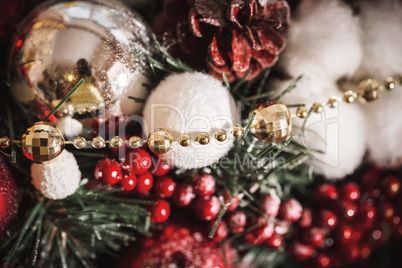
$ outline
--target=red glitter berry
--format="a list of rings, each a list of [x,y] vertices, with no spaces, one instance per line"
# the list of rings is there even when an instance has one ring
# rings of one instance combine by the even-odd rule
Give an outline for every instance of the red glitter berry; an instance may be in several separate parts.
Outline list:
[[[219,213],[220,209],[220,204],[219,199],[215,196],[208,196],[206,197],[200,198],[195,202],[194,207],[195,213],[198,219],[209,221],[215,219]]]
[[[106,184],[113,185],[120,181],[122,177],[122,173],[120,164],[117,162],[113,160],[107,159],[103,159],[97,163],[95,170],[95,178],[101,181],[102,184]]]
[[[181,184],[177,186],[172,196],[173,202],[177,205],[181,207],[184,207],[189,205],[195,197],[192,186],[183,184]]]
[[[299,223],[300,227],[307,228],[311,226],[312,222],[312,213],[311,209],[307,208],[306,207],[303,211],[301,218],[299,219]]]
[[[240,211],[236,211],[234,212],[229,214],[227,221],[228,223],[229,229],[231,233],[235,234],[243,232],[247,222],[247,218],[244,212]]]
[[[141,149],[136,150],[136,151],[128,153],[124,162],[123,167],[131,171],[132,173],[137,174],[143,174],[149,170],[151,166],[152,162],[151,157],[148,152],[142,149]]]
[[[337,199],[338,199],[338,193],[336,188],[334,185],[327,183],[321,185],[315,190],[314,195],[315,199],[319,202],[321,202],[328,203]]]
[[[315,252],[315,250],[309,245],[298,242],[293,242],[288,248],[288,252],[296,261],[301,262],[305,261],[311,258]]]
[[[141,194],[143,194],[147,192],[152,188],[153,184],[153,177],[151,173],[150,172],[146,172],[146,173],[137,176],[137,182],[136,191]]]
[[[356,217],[356,224],[360,227],[358,228],[366,229],[371,227],[376,217],[376,211],[375,207],[368,203],[359,203],[358,205]]]
[[[154,190],[156,195],[161,198],[167,198],[171,197],[176,187],[176,185],[173,179],[169,177],[160,177],[156,179],[155,184]]]
[[[210,175],[204,174],[206,175],[198,175],[193,179],[192,183],[195,194],[202,197],[207,196],[209,196],[215,192],[215,182],[214,178]]]
[[[216,230],[214,234],[212,239],[216,242],[219,242],[226,238],[228,234],[228,228],[227,224],[223,221],[221,221],[218,225]],[[207,229],[208,231],[207,236],[209,233],[212,229],[215,223],[214,221],[211,221],[209,225],[208,223],[208,227]]]
[[[317,226],[324,228],[326,228],[330,230],[334,229],[338,222],[337,216],[331,211],[326,209],[323,209],[318,212],[315,218],[315,222]]]
[[[129,175],[123,175],[123,177],[121,181],[121,185],[124,191],[132,191],[135,187],[137,183],[137,179],[135,175],[133,174]]]
[[[151,168],[151,172],[156,176],[161,176],[165,175],[171,170],[171,166],[167,164],[164,160],[158,157],[154,157],[152,163]]]
[[[357,184],[353,182],[348,182],[343,184],[338,188],[338,192],[341,199],[351,201],[355,201],[359,199],[360,197],[360,192],[359,188]]]
[[[292,222],[296,221],[301,217],[303,210],[302,206],[301,205],[297,200],[292,198],[284,202],[280,205],[279,214],[282,219],[292,221]]]
[[[320,247],[323,243],[325,237],[325,233],[323,229],[321,228],[313,227],[303,232],[303,236],[304,240],[307,244],[311,245],[314,247]]]
[[[282,247],[284,239],[282,238],[284,237],[276,233],[275,233],[263,244],[267,247],[271,249],[278,249]]]
[[[232,211],[236,209],[239,203],[239,199],[237,195],[235,194],[234,194],[229,206],[227,207],[227,211]],[[226,191],[225,190],[222,194],[222,195],[224,199],[225,204],[229,201],[231,194],[230,192]]]
[[[342,218],[349,220],[353,219],[355,216],[357,212],[357,206],[354,202],[348,201],[341,201],[340,199],[340,201],[336,203],[335,208],[339,217]]]
[[[260,224],[260,226],[255,229],[250,233],[249,232],[245,238],[246,242],[252,245],[258,245],[263,243],[269,239],[274,233],[274,225],[272,221],[268,221],[265,217],[260,217],[251,225]]]
[[[344,224],[340,224],[335,231],[335,235],[334,237],[336,242],[342,245],[347,245],[357,243],[361,237],[361,233],[355,229],[355,228],[350,225]]]
[[[147,206],[147,210],[151,213],[151,222],[154,223],[160,223],[164,222],[169,218],[170,214],[170,207],[169,203],[162,199],[156,199],[157,203],[158,204],[154,205]]]
[[[261,205],[264,209],[267,214],[272,217],[276,217],[278,215],[279,209],[281,202],[279,196],[274,193],[270,194],[268,194],[261,197],[260,202]]]

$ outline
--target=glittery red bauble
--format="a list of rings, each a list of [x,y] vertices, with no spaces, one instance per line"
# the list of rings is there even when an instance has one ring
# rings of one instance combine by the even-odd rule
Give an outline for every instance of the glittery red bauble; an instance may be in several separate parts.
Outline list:
[[[4,158],[0,155],[0,239],[7,230],[8,227],[16,215],[17,214],[20,200],[20,193],[19,188],[16,183],[9,167]]]
[[[108,159],[104,159],[100,161],[99,161],[95,169],[95,178],[101,181],[102,184],[106,184],[113,185],[120,181],[122,177],[122,173],[120,164],[117,162],[113,160]]]

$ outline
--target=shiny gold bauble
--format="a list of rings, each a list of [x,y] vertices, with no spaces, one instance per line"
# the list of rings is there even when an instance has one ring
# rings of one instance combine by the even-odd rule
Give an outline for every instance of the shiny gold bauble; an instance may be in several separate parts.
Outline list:
[[[331,96],[328,101],[327,104],[328,107],[333,108],[337,108],[339,105],[339,101],[337,96]]]
[[[371,102],[376,100],[379,98],[381,89],[378,81],[374,79],[366,79],[359,83],[357,91],[357,94],[359,99],[362,103]]]
[[[98,149],[104,148],[106,146],[106,142],[105,141],[101,136],[98,136],[93,138],[91,143],[93,147],[93,148]]]
[[[157,154],[163,154],[167,152],[171,149],[173,141],[173,137],[167,130],[163,129],[157,129],[157,130],[151,133],[147,141],[149,147],[151,151]]]
[[[354,91],[350,90],[346,91],[345,90],[343,97],[343,101],[346,103],[353,103],[356,97],[356,93]]]
[[[218,130],[215,134],[215,138],[218,142],[222,142],[226,140],[227,138],[227,132],[225,130],[221,129],[222,130]]]
[[[22,149],[25,156],[29,159],[36,163],[42,163],[53,159],[59,155],[62,151],[64,147],[64,137],[62,131],[55,125],[49,122],[44,122],[36,122],[33,127],[28,128],[26,132],[22,136]]]
[[[128,145],[132,148],[137,149],[137,148],[141,147],[142,143],[142,139],[140,137],[136,136],[132,136],[132,138],[131,136],[128,142]]]
[[[109,142],[110,146],[114,148],[120,148],[124,143],[123,139],[118,136],[114,136],[116,137],[112,137]]]
[[[296,111],[296,116],[302,119],[306,118],[308,114],[308,110],[303,106],[299,107],[298,107]]]
[[[86,139],[82,137],[78,137],[74,139],[73,143],[74,147],[78,149],[82,149],[86,147],[87,145]]]
[[[191,144],[191,136],[188,134],[181,134],[178,140],[178,142],[181,146],[186,147],[190,146]]]
[[[313,103],[312,110],[313,108],[313,112],[318,113],[322,113],[324,111],[324,107],[322,103],[318,102],[314,102],[316,103]]]
[[[244,132],[244,130],[242,126],[238,124],[235,124],[232,129],[231,132],[234,137],[237,138],[242,136]]]
[[[207,145],[209,143],[210,139],[210,135],[206,132],[202,132],[197,136],[196,141],[202,145]]]
[[[389,91],[393,90],[394,88],[395,90],[396,84],[396,83],[393,77],[390,77],[386,78],[386,79],[384,83],[384,88]]]
[[[9,80],[14,97],[27,109],[39,114],[52,109],[63,99],[80,80],[84,78],[84,82],[59,110],[56,116],[61,117],[71,115],[85,126],[90,125],[90,119],[107,114],[121,102],[126,101],[128,92],[141,99],[147,93],[137,92],[140,66],[136,63],[140,60],[132,51],[138,51],[145,57],[151,53],[151,32],[141,19],[139,15],[131,12],[117,1],[110,0],[76,1],[65,1],[61,0],[45,2],[28,15],[19,26],[14,39],[11,43],[11,51],[9,59]]]
[[[259,140],[270,143],[273,142],[277,143],[286,140],[290,136],[291,130],[291,115],[287,106],[274,101],[268,101],[259,105],[255,110],[250,113],[250,117],[254,111],[256,115],[250,126],[250,132],[254,134]]]

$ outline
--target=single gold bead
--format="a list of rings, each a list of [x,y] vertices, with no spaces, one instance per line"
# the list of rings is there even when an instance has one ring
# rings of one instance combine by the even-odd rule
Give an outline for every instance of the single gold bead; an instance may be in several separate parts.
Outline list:
[[[339,102],[337,97],[335,96],[331,96],[327,103],[328,107],[333,108],[337,108],[339,106]]]
[[[312,107],[313,111],[313,112],[318,113],[322,113],[324,111],[324,107],[322,103],[318,102],[315,102]]]
[[[349,90],[345,92],[344,91],[343,100],[346,103],[353,103],[356,97],[356,93],[353,91],[351,90]]]
[[[297,108],[296,112],[296,116],[303,119],[304,118],[306,118],[308,114],[308,110],[303,106],[301,106]]]
[[[136,149],[142,146],[142,139],[140,137],[136,136],[132,136],[132,138],[131,136],[128,142],[128,145],[132,148]]]
[[[384,85],[385,89],[389,91],[395,89],[396,85],[395,80],[394,81],[393,77],[389,77],[385,79]]]
[[[244,132],[244,130],[242,126],[238,124],[235,124],[232,129],[231,132],[234,137],[237,138],[242,136]]]
[[[8,137],[4,137],[0,139],[0,147],[3,148],[7,148],[11,145],[11,141]]]
[[[202,145],[207,145],[209,143],[210,139],[210,135],[206,132],[201,132],[196,139],[196,141]]]
[[[181,134],[178,140],[179,144],[184,147],[189,147],[187,146],[191,145],[191,138],[189,134]]]
[[[74,139],[73,143],[74,147],[78,149],[82,149],[86,147],[87,146],[86,139],[83,137],[78,137]]]
[[[120,148],[124,143],[124,142],[119,136],[115,136],[109,140],[111,141],[109,142],[111,147],[116,148]]]
[[[358,95],[360,101],[363,103],[371,102],[378,99],[379,98],[381,89],[378,81],[374,79],[366,79],[359,83],[357,91],[357,95]]]
[[[172,148],[173,138],[173,137],[167,130],[163,129],[157,129],[157,130],[150,134],[147,142],[149,147],[151,151],[157,154],[163,154],[167,152]]]
[[[91,143],[94,148],[99,149],[104,148],[106,144],[105,140],[100,136],[98,136],[93,138]]]
[[[227,138],[227,132],[225,130],[221,129],[219,130],[215,133],[215,139],[220,142],[222,142],[226,140]]]

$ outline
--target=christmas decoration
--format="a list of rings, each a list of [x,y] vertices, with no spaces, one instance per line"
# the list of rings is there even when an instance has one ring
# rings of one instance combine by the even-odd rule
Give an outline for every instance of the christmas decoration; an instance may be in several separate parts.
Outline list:
[[[19,206],[20,200],[20,190],[8,165],[5,159],[1,155],[0,160],[0,189],[1,187],[0,196],[0,239],[2,238],[10,225],[15,218],[17,214]]]
[[[154,21],[153,29],[161,38],[167,35],[166,42],[176,42],[170,49],[172,55],[181,59],[197,69],[208,68],[211,74],[222,80],[222,73],[225,73],[229,81],[243,77],[250,72],[246,79],[252,79],[258,76],[263,70],[272,66],[277,60],[279,55],[285,47],[286,41],[280,34],[289,25],[289,8],[286,1],[256,1],[252,0],[242,1],[227,1],[199,0],[189,3],[184,0],[164,1],[164,12],[158,15]]]
[[[73,154],[65,150],[60,155],[52,161],[41,164],[32,164],[31,169],[32,184],[46,197],[50,199],[63,199],[73,194],[78,189],[81,178],[81,173],[77,164],[77,162]]]
[[[145,98],[147,91],[141,84],[146,82],[146,78],[139,72],[141,58],[150,53],[150,32],[138,14],[132,13],[118,4],[116,5],[106,1],[78,1],[67,5],[63,2],[53,3],[48,2],[38,7],[22,22],[12,44],[9,62],[10,74],[10,82],[13,94],[17,100],[27,108],[39,114],[43,114],[47,109],[56,107],[80,79],[85,79],[83,84],[62,106],[57,115],[61,117],[71,115],[87,128],[94,117],[114,113],[134,114],[141,111],[142,104],[128,100],[128,96],[139,98]],[[77,127],[72,124],[64,127],[78,133]],[[132,52],[142,53],[135,57]]]
[[[172,135],[174,139],[178,139],[181,134],[188,134],[194,139],[198,136],[201,131],[206,132],[211,136],[218,130],[232,127],[236,120],[237,109],[233,100],[225,87],[223,87],[219,81],[207,75],[199,73],[184,73],[169,76],[151,94],[144,109],[144,119],[147,125],[143,130],[148,134],[153,132],[155,128],[159,128],[164,129]],[[170,142],[172,149],[162,156],[168,163],[174,166],[186,168],[197,168],[209,165],[217,161],[228,152],[234,139],[229,136],[224,142],[220,142],[212,140],[209,144],[205,145],[194,143],[189,147],[175,146]],[[197,153],[199,158],[194,158]]]

